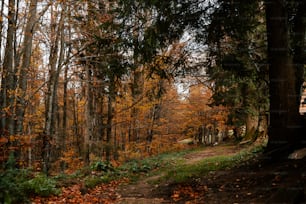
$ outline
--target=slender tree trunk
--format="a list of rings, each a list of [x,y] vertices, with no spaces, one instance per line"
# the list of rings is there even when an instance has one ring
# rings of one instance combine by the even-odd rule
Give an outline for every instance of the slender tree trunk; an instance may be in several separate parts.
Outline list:
[[[3,27],[4,11],[4,1],[1,2],[0,17],[1,17],[0,20],[0,37],[1,35],[0,40],[0,47],[2,50],[2,43]],[[3,68],[3,66],[1,66],[0,69],[0,73],[1,73],[0,77],[2,78]],[[0,65],[2,65],[2,54],[0,51]],[[1,82],[0,84],[0,90],[1,88]]]
[[[47,90],[46,117],[45,122],[44,139],[47,139],[44,142],[43,167],[44,173],[48,174],[51,159],[51,144],[54,139],[55,131],[56,118],[57,106],[57,93],[58,81],[60,69],[56,66],[58,61],[58,45],[60,34],[58,32],[55,12],[51,6],[51,25],[50,23],[51,29],[50,40],[51,46],[49,58],[49,77]]]
[[[154,131],[154,126],[155,124],[157,119],[160,118],[160,113],[161,103],[162,103],[160,99],[159,102],[153,105],[153,107],[151,109],[150,119],[149,122],[149,126],[147,130],[147,137],[146,139],[148,143],[151,143],[153,139]]]
[[[102,142],[104,137],[105,137],[105,130],[104,125],[105,127],[104,120],[104,96],[103,91],[104,93],[103,89],[106,87],[102,86],[101,87],[100,92],[99,109],[100,117],[98,121],[99,127],[99,136],[98,140],[101,142]]]
[[[243,94],[244,101],[244,105],[243,105],[247,111],[245,121],[246,129],[244,137],[245,140],[255,139],[256,134],[255,133],[258,127],[259,114],[258,111],[254,105],[251,105],[255,103],[251,102],[254,100],[250,94],[255,92],[254,88],[251,83],[252,82],[249,82],[244,85],[242,94]]]
[[[109,92],[108,99],[108,104],[107,121],[106,139],[106,160],[109,161],[110,161],[111,153],[111,141],[112,135],[113,117],[113,103],[115,99],[114,96],[115,87],[114,76],[110,76]]]
[[[89,153],[90,155],[90,142],[91,144],[93,126],[92,119],[92,74],[90,67],[89,66],[91,65],[85,65],[86,76],[85,95],[86,100],[85,109],[85,126],[86,124],[84,131],[84,160],[85,164],[89,164],[90,162]]]
[[[79,120],[78,113],[78,100],[76,96],[76,94],[75,92],[73,98],[72,96],[73,104],[73,136],[73,144],[74,144],[77,151],[78,155],[81,155],[81,148],[82,150],[80,143],[80,137],[78,121]]]
[[[60,21],[58,26],[59,42],[60,47],[59,52],[59,57],[57,65],[56,84],[55,88],[54,86],[54,90],[56,93],[58,89],[58,85],[59,75],[61,71],[65,65],[65,53],[66,49],[65,42],[65,27],[64,23],[66,18],[66,12],[67,12],[66,8],[66,4],[64,1],[62,4],[62,8],[61,12]],[[64,127],[66,122],[64,117],[66,109],[63,107],[62,116],[60,115],[58,110],[59,108],[57,104],[54,104],[54,108],[55,106],[58,113],[58,119],[57,121],[58,125],[56,137],[58,138],[56,139],[57,145],[57,154],[59,157],[62,153],[65,141],[65,135],[64,131],[65,131]],[[64,81],[64,95],[63,99],[64,105],[65,107],[65,95],[67,91],[67,83],[68,82]],[[66,67],[64,75],[64,79],[66,77],[67,79],[67,67]],[[56,103],[58,100],[53,101]],[[63,121],[60,120],[63,119]]]
[[[63,96],[63,107],[62,124],[62,147],[62,151],[66,151],[66,143],[67,125],[67,112],[68,104],[67,106],[68,100],[68,94],[67,90],[68,82],[68,66],[65,66],[64,75],[64,79]]]
[[[136,141],[139,139],[137,127],[138,113],[139,111],[136,104],[139,99],[139,98],[143,92],[143,71],[141,70],[135,70],[133,76],[133,83],[131,88],[132,96],[132,103],[134,104],[131,110],[131,117],[130,115],[131,120],[129,130],[129,141]]]
[[[6,44],[3,63],[3,68],[2,77],[1,84],[2,82],[1,97],[0,96],[1,104],[1,132],[11,134],[9,135],[14,135],[14,117],[15,119],[14,112],[14,89],[16,81],[15,82],[14,56],[15,34],[16,30],[15,7],[15,0],[10,0],[8,6],[8,26],[6,40]]]
[[[32,45],[34,29],[36,19],[37,7],[37,0],[31,0],[28,18],[26,26],[24,33],[24,38],[22,56],[22,60],[19,73],[19,77],[18,92],[17,96],[18,98],[16,106],[16,118],[17,116],[16,133],[18,134],[22,134],[23,130],[23,125],[24,117],[26,106],[26,93],[27,89],[28,71],[30,65],[32,49]]]
[[[1,72],[0,91],[0,136],[4,136],[6,131],[5,130],[5,112],[3,108],[5,108],[6,107],[5,102],[5,96],[6,98],[5,91],[5,76],[6,78],[5,70],[2,63],[2,52],[0,52],[0,58]],[[0,47],[2,50],[2,38],[3,32],[2,34],[3,28],[4,10],[4,1],[1,2],[1,7],[0,32]]]

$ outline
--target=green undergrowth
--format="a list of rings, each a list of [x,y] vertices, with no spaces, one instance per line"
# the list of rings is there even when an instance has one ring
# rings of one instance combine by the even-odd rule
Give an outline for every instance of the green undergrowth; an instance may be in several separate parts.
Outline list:
[[[223,155],[204,158],[200,161],[194,164],[186,164],[182,163],[174,166],[168,170],[162,180],[166,180],[171,182],[182,183],[194,178],[198,178],[208,174],[208,173],[213,172],[220,170],[227,170],[244,165],[249,164],[258,154],[264,150],[264,146],[260,145],[258,146],[244,149],[237,153],[233,155]]]
[[[16,168],[14,159],[10,158],[4,170],[0,171],[0,203],[29,203],[29,197],[36,195],[43,196],[56,195],[60,193],[60,188],[82,183],[84,187],[90,189],[98,185],[123,178],[128,178],[134,182],[142,176],[166,175],[160,179],[166,179],[169,181],[182,182],[192,178],[201,176],[212,171],[228,169],[246,162],[255,156],[257,153],[262,151],[262,147],[251,148],[242,151],[232,156],[218,156],[206,158],[194,164],[186,164],[185,155],[201,151],[206,147],[196,149],[162,154],[140,160],[132,160],[120,166],[115,168],[109,162],[101,161],[92,162],[90,166],[81,169],[72,174],[66,174],[62,173],[52,177],[48,177],[42,174],[36,173],[30,170],[24,170]]]
[[[146,158],[141,160],[132,160],[128,162],[127,162],[118,168],[119,172],[120,170],[120,175],[128,178],[132,181],[137,181],[137,179],[141,176],[151,176],[157,174],[159,174],[160,171],[164,171],[172,166],[174,166],[179,163],[183,162],[183,156],[191,152],[198,151],[194,149],[192,150],[186,150],[178,152],[175,152],[165,153],[151,157]]]
[[[10,204],[17,203],[30,203],[29,198],[31,196],[37,195],[42,196],[46,196],[59,194],[60,192],[59,188],[57,188],[56,183],[57,183],[54,178],[48,177],[42,174],[34,174],[31,170],[27,169],[20,169],[16,168],[16,163],[13,156],[11,155],[3,170],[0,173],[0,203]]]
[[[57,187],[63,187],[70,186],[77,183],[83,183],[85,188],[89,189],[101,184],[106,183],[123,178],[129,178],[130,182],[136,181],[142,176],[148,176],[156,174],[180,163],[183,162],[183,156],[191,152],[197,151],[200,149],[194,149],[192,150],[188,150],[177,152],[166,153],[151,157],[146,158],[139,160],[131,160],[125,163],[120,166],[115,168],[109,162],[105,161],[96,161],[91,163],[90,166],[82,168],[74,173],[69,175],[65,174],[60,174],[54,177],[57,182]]]

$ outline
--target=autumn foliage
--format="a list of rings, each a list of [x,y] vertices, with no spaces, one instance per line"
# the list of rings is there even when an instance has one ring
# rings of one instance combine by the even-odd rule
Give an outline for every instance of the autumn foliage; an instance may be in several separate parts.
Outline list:
[[[63,187],[61,190],[61,194],[58,196],[51,196],[46,198],[42,197],[35,197],[32,199],[32,203],[38,204],[45,203],[58,203],[62,204],[69,203],[80,203],[84,204],[97,203],[109,204],[114,203],[114,201],[118,199],[119,196],[116,191],[115,191],[119,184],[120,184],[127,181],[125,179],[117,181],[113,181],[108,184],[99,185],[97,186],[93,189],[88,190],[83,187],[82,184],[78,184],[68,187]]]
[[[0,30],[1,67],[0,82],[0,171],[8,183],[15,183],[15,173],[25,169],[31,171],[26,179],[32,182],[21,181],[3,194],[3,199],[9,199],[16,189],[22,189],[24,185],[28,185],[28,193],[39,194],[40,190],[33,187],[35,182],[41,182],[53,189],[55,183],[47,177],[62,174],[72,175],[100,162],[106,162],[114,167],[118,167],[126,162],[144,158],[161,153],[186,149],[198,144],[204,144],[204,139],[199,142],[199,131],[201,127],[209,128],[215,132],[202,134],[203,138],[213,134],[216,139],[216,130],[225,133],[226,108],[220,107],[216,108],[208,106],[212,94],[206,83],[196,83],[197,79],[190,77],[186,82],[179,72],[188,57],[185,51],[187,43],[172,39],[170,44],[158,44],[152,18],[154,11],[140,9],[133,11],[139,17],[139,21],[120,13],[124,6],[110,1],[54,1],[50,2],[32,0],[28,1],[10,1],[1,3]],[[43,198],[35,197],[34,203],[52,202],[57,203],[106,203],[116,197],[112,189],[122,181],[112,181],[108,184],[101,185],[98,178],[96,188],[84,191],[84,187],[79,183],[63,188],[60,197]],[[13,174],[5,174],[11,171],[6,167],[11,157],[15,161],[12,167]],[[89,196],[107,193],[108,195],[94,198]],[[185,139],[191,140],[190,144],[179,143]],[[188,87],[185,91],[179,90],[181,85]],[[135,29],[141,21],[142,27]],[[105,178],[108,182],[113,179]],[[205,144],[212,144],[211,140]]]

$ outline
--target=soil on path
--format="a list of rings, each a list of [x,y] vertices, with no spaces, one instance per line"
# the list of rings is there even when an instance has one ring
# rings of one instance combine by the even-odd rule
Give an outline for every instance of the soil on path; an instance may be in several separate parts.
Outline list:
[[[143,178],[139,179],[136,183],[128,184],[122,186],[118,189],[118,193],[120,198],[117,203],[120,204],[154,204],[175,203],[171,198],[171,190],[173,189],[174,185],[170,183],[166,182],[156,184],[156,181],[164,175],[156,175],[151,177]],[[227,146],[222,146],[208,147],[200,151],[195,152],[185,155],[183,158],[185,164],[193,164],[205,158],[220,155],[232,155],[239,152],[240,148],[235,145],[229,145]]]
[[[207,203],[303,203],[306,186],[306,159],[298,160],[284,160],[273,163],[267,162],[266,158],[262,157],[246,165],[229,170],[212,172],[208,175],[193,179],[184,183],[170,183],[166,181],[158,184],[154,183],[161,175],[141,179],[137,182],[132,184],[127,184],[120,187],[117,192],[120,196],[116,203],[121,204],[152,204],[181,203],[191,204],[192,203],[198,204]],[[193,164],[206,157],[235,154],[242,149],[236,146],[217,146],[215,147],[210,147],[198,152],[187,154],[184,158],[186,164]],[[179,198],[173,195],[180,193]]]

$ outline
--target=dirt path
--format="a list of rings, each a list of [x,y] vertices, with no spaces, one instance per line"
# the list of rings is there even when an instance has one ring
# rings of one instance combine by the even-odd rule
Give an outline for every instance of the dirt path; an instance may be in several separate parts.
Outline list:
[[[306,203],[306,158],[299,160],[289,160],[285,159],[281,161],[273,162],[263,155],[260,157],[250,161],[246,164],[230,170],[213,172],[208,175],[204,175],[200,178],[192,179],[183,183],[167,183],[167,181],[157,184],[151,181],[157,180],[161,175],[140,179],[137,183],[121,186],[117,192],[121,196],[116,203],[121,204],[167,204],[171,203],[180,204],[227,203],[284,203]],[[219,146],[217,147],[210,147],[198,152],[188,154],[184,156],[185,164],[194,164],[204,158],[220,155],[228,155],[236,153],[241,150],[235,146]],[[176,192],[181,193],[177,199],[175,199]]]
[[[160,175],[157,176],[154,176],[143,179],[140,179],[137,183],[124,185],[119,188],[118,193],[120,198],[118,202],[116,203],[121,204],[153,204],[168,203],[166,200],[159,195],[154,195],[154,191],[160,186],[150,183],[158,179],[162,176]]]
[[[235,145],[230,145],[224,146],[223,145],[219,146],[209,147],[203,150],[198,152],[192,153],[185,155],[184,159],[186,160],[185,163],[186,164],[193,164],[198,162],[205,158],[216,156],[227,155],[232,155],[240,151],[242,149]]]
[[[122,184],[126,180],[118,181],[112,181],[111,183],[98,186],[90,190],[81,188],[85,187],[80,183],[62,189],[63,193],[59,196],[43,197],[36,197],[32,199],[32,203],[79,203],[130,204],[203,204],[218,203],[223,204],[256,203],[306,203],[306,158],[298,160],[283,159],[278,161],[272,161],[266,154],[259,157],[248,160],[238,167],[221,171],[212,171],[207,174],[199,175],[196,178],[192,177],[183,183],[175,183],[162,179],[163,173],[148,177],[144,176],[135,183],[128,183]],[[228,155],[234,154],[242,150],[236,146],[228,146],[223,146],[209,147],[199,151],[187,154],[179,160],[179,164],[183,163],[188,165],[196,164],[204,158],[215,156]]]
[[[170,183],[165,182],[157,184],[153,184],[163,175],[157,175],[141,179],[137,182],[132,184],[127,184],[122,186],[118,189],[119,199],[116,203],[121,204],[158,204],[175,203],[171,198],[171,189],[172,187]],[[183,159],[185,164],[193,164],[205,158],[220,155],[231,155],[237,153],[240,149],[236,146],[230,145],[232,146],[221,146],[209,147],[202,150],[185,155]]]

